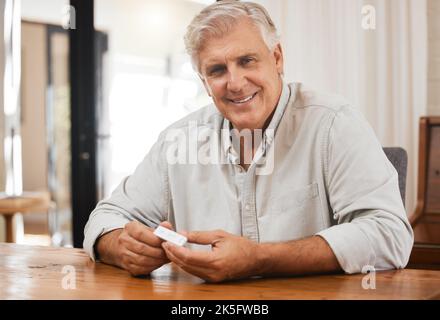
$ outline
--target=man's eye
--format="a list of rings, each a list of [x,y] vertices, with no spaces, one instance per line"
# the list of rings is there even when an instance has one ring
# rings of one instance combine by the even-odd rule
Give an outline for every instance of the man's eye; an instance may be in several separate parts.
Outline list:
[[[241,61],[240,59],[241,65],[246,65],[252,62],[253,60],[254,62],[254,59],[250,57],[244,57],[246,58],[242,58]]]
[[[224,68],[218,67],[219,68],[214,68],[210,70],[209,69],[208,75],[213,76],[222,74],[222,73],[224,70]]]

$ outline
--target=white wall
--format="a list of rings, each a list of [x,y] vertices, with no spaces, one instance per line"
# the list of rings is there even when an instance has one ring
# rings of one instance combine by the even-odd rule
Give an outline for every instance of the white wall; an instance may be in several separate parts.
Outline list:
[[[63,16],[63,9],[69,4],[69,0],[21,0],[22,6],[22,18],[28,20],[32,21],[49,23],[57,25],[61,25]]]
[[[183,51],[183,37],[185,30],[179,26],[188,24],[192,18],[195,12],[201,9],[204,6],[194,1],[176,0],[131,0],[127,1],[115,0],[95,0],[95,28],[109,33],[110,46],[110,50],[120,53],[162,58],[171,52],[179,51]]]
[[[3,149],[4,125],[4,118],[3,111],[4,107],[3,102],[3,92],[4,60],[4,52],[3,37],[0,37],[0,190],[5,190],[5,179]],[[4,35],[4,30],[3,26],[4,22],[4,12],[5,2],[4,0],[0,0],[0,35]],[[5,241],[5,227],[4,218],[0,215],[0,242]]]
[[[440,116],[440,0],[428,0],[428,37],[429,47],[428,52],[429,56],[428,77],[428,115],[433,115]]]

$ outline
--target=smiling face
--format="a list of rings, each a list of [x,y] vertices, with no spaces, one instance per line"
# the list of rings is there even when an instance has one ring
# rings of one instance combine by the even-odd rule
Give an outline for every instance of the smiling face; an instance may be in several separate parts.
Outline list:
[[[206,40],[198,56],[200,75],[208,93],[212,98],[217,108],[233,125],[237,130],[248,129],[262,129],[278,102],[281,92],[281,75],[283,68],[283,56],[279,43],[273,50],[269,50],[262,37],[260,30],[249,19],[243,16],[227,34],[221,37]]]

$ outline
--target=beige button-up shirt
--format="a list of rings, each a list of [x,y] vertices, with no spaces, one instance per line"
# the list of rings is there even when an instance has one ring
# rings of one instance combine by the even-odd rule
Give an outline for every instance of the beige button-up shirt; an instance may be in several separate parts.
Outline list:
[[[377,270],[403,267],[407,265],[413,242],[413,232],[407,218],[399,190],[397,172],[384,153],[373,131],[361,114],[350,106],[342,97],[318,93],[308,89],[299,83],[284,85],[276,110],[247,171],[242,168],[229,130],[230,124],[212,104],[191,114],[164,130],[153,147],[131,176],[125,178],[108,199],[102,200],[91,214],[85,229],[84,248],[94,260],[94,243],[100,235],[121,227],[131,220],[137,220],[151,227],[157,226],[161,221],[168,220],[179,230],[208,230],[221,229],[260,242],[280,242],[318,235],[327,240],[345,273],[357,273],[367,266],[372,266]]]

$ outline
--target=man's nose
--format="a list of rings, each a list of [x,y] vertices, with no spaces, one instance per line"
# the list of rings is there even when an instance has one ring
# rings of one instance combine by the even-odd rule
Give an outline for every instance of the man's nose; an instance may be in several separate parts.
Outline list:
[[[242,90],[245,85],[247,81],[245,75],[243,71],[236,69],[232,69],[234,70],[229,70],[228,74],[227,89],[232,92],[238,92]]]

